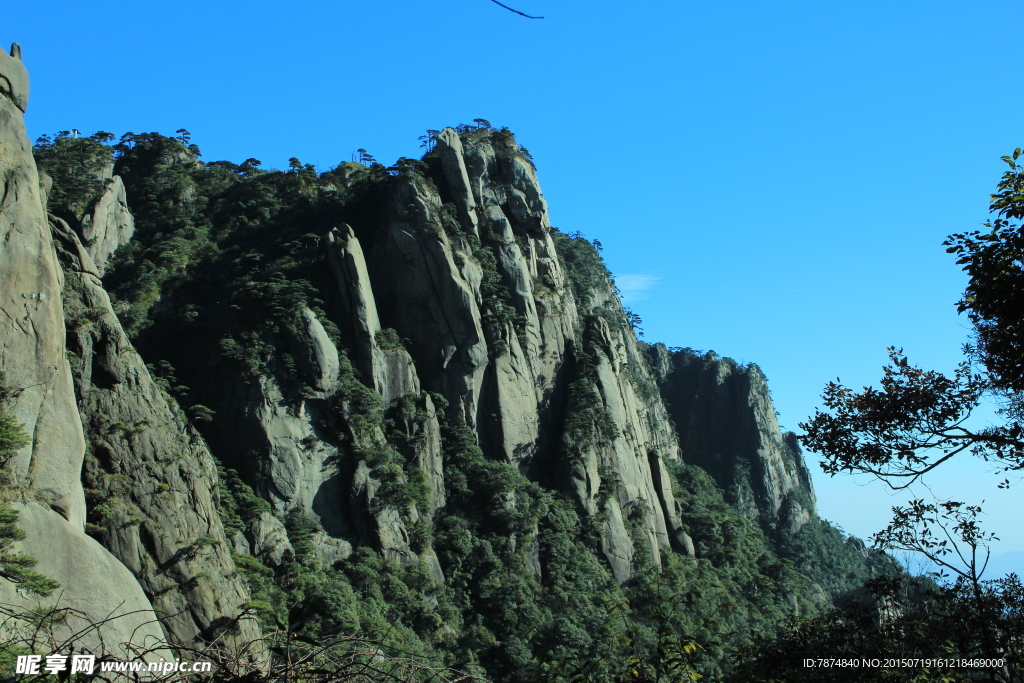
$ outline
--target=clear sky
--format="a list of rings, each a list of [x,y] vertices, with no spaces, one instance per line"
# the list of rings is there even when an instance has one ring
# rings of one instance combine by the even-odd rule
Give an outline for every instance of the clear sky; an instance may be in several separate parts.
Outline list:
[[[759,0],[612,2],[605,0],[509,0],[505,3],[544,20],[526,20],[487,0],[269,1],[110,0],[100,3],[38,0],[7,4],[0,39],[21,42],[33,83],[27,121],[31,136],[67,129],[173,133],[187,127],[207,160],[255,158],[280,168],[293,156],[326,170],[363,147],[383,162],[420,154],[418,138],[427,130],[482,118],[512,129],[536,160],[555,226],[600,240],[629,306],[643,317],[647,340],[708,350],[760,365],[769,379],[782,424],[792,429],[814,412],[824,383],[837,377],[855,387],[878,382],[889,345],[901,346],[920,365],[951,371],[970,332],[954,306],[966,281],[940,243],[947,234],[977,228],[987,217],[988,198],[1004,167],[998,158],[1024,143],[1020,114],[1024,92],[1017,85],[1019,2]],[[1018,488],[1000,492],[981,462],[946,466],[930,483],[938,494],[986,504],[989,526],[1003,538],[996,552],[1024,551]],[[877,482],[819,475],[815,478],[822,515],[864,538],[885,525],[893,498]]]

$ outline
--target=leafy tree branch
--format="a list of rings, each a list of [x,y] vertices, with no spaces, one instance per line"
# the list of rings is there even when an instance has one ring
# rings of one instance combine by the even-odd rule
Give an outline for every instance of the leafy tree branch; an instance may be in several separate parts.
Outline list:
[[[822,467],[827,474],[861,472],[875,475],[895,490],[906,488],[923,475],[961,452],[967,451],[981,458],[1000,462],[1005,471],[1024,469],[1024,443],[1021,424],[1017,421],[976,430],[967,427],[966,422],[991,384],[987,378],[971,371],[970,362],[961,363],[952,377],[911,365],[900,349],[889,348],[890,363],[884,367],[880,390],[868,386],[858,393],[836,382],[829,382],[822,398],[827,412],[817,411],[810,421],[799,426],[807,432],[801,439],[807,447],[823,455]]]

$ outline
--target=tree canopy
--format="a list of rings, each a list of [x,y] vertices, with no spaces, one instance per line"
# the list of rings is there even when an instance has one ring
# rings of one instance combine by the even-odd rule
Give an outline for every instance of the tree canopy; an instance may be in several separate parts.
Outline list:
[[[985,224],[986,231],[972,231],[951,235],[944,243],[971,278],[957,309],[967,314],[974,327],[975,344],[965,345],[965,359],[951,376],[911,365],[901,350],[890,348],[890,362],[884,369],[880,388],[867,387],[857,392],[836,382],[827,384],[823,396],[826,412],[819,411],[800,427],[807,431],[802,443],[825,457],[822,466],[827,473],[858,472],[873,474],[894,488],[904,488],[943,462],[964,451],[997,463],[1006,473],[1024,470],[1024,251],[1024,166],[1017,164],[1021,149],[1002,159],[1009,165],[991,199],[990,211],[997,217]],[[966,422],[985,394],[996,397],[1001,403],[1002,424],[973,430]]]
[[[1017,164],[1021,149],[1002,159],[1011,167],[1001,179],[989,209],[996,215],[982,230],[951,235],[944,243],[970,277],[958,311],[967,314],[974,327],[975,344],[965,345],[965,358],[951,375],[913,366],[901,349],[891,348],[879,387],[856,391],[831,381],[823,393],[824,408],[802,425],[802,443],[823,456],[822,467],[829,474],[861,472],[873,475],[895,489],[902,489],[964,451],[996,464],[1006,473],[1024,469],[1024,331],[1021,326],[1024,295],[1024,167]],[[995,536],[980,527],[981,507],[958,501],[914,501],[893,508],[893,521],[873,537],[876,548],[922,554],[936,567],[927,577],[882,577],[868,582],[861,600],[822,616],[796,620],[758,643],[741,659],[735,673],[747,681],[949,681],[982,680],[1009,682],[1023,680],[1024,592],[1016,574],[995,580],[982,580]],[[1001,400],[1003,423],[975,429],[969,419],[985,395]],[[858,665],[853,668],[807,667],[821,657]],[[862,663],[875,661],[879,664],[859,669]]]

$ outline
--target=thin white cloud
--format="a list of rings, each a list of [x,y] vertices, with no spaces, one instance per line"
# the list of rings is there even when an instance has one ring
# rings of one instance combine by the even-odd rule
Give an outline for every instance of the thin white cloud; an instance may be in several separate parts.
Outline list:
[[[615,282],[621,293],[623,302],[625,303],[644,300],[648,298],[646,292],[654,287],[661,278],[650,274],[624,274],[615,276]]]

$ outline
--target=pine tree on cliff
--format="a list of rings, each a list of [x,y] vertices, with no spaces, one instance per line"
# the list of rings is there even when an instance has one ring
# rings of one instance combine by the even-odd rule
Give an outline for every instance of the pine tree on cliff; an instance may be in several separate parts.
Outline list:
[[[22,588],[36,595],[46,596],[52,593],[60,584],[35,572],[31,569],[37,562],[34,557],[14,551],[11,547],[13,543],[25,537],[25,532],[16,526],[19,514],[15,509],[0,505],[0,576],[12,582],[21,584]],[[20,448],[28,444],[29,439],[16,419],[0,410],[0,485],[7,486],[11,484],[7,471],[10,462]]]

